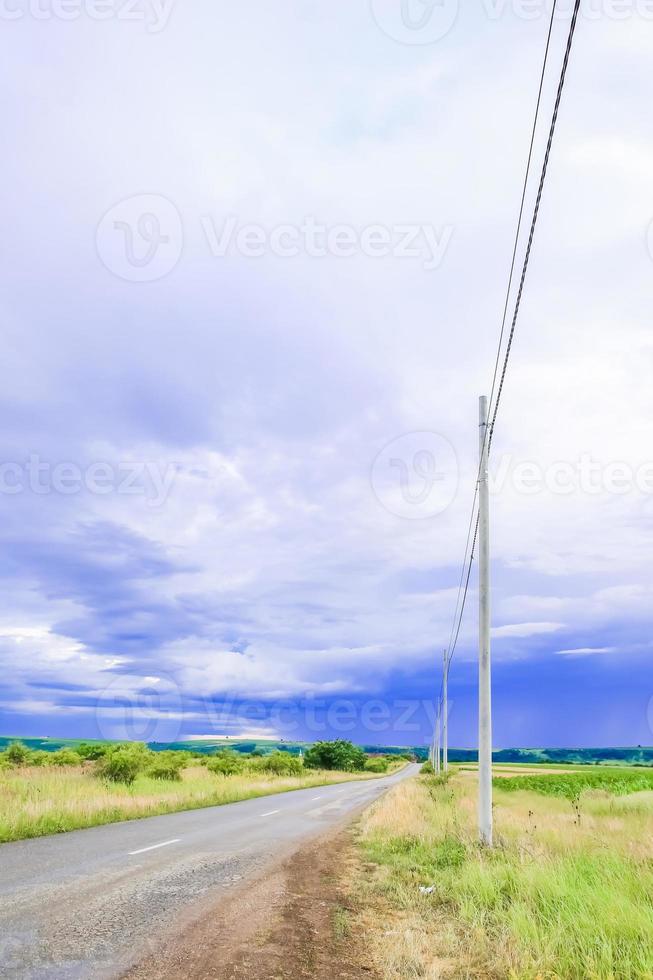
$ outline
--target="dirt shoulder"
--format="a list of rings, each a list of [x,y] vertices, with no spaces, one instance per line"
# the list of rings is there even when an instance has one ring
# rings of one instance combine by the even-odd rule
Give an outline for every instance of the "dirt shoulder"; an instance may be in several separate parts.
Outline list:
[[[358,980],[362,977],[378,980],[360,935],[352,928],[355,911],[351,905],[349,884],[357,860],[353,842],[353,830],[349,828],[312,841],[219,903],[177,938],[126,975],[129,980],[177,980],[182,976],[188,980],[289,980]]]

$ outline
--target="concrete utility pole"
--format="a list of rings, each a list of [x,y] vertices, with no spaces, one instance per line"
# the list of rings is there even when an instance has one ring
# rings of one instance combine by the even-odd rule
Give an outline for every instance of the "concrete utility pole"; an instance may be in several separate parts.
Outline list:
[[[487,846],[492,846],[492,736],[491,711],[490,602],[488,456],[489,452],[488,409],[488,396],[481,396],[479,402],[479,437],[480,455],[479,478],[479,718],[478,761],[479,783],[478,813],[480,841]]]
[[[443,659],[443,697],[442,720],[442,763],[444,773],[448,772],[448,693],[447,689],[448,685],[448,674],[447,651],[445,648]]]
[[[441,702],[438,702],[435,735],[435,753],[434,768],[435,772],[439,774],[441,770],[441,756],[440,745],[441,723]]]

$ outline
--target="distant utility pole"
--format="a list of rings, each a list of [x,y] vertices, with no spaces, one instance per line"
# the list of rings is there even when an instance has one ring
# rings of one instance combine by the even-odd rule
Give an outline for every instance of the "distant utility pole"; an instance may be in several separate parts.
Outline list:
[[[443,685],[442,730],[442,765],[444,773],[448,772],[448,677],[447,650],[445,648],[443,660]]]
[[[491,710],[490,604],[489,533],[489,499],[488,476],[489,437],[488,424],[488,396],[481,396],[479,402],[479,438],[480,454],[479,477],[479,722],[478,755],[479,788],[478,813],[480,841],[484,844],[492,847],[492,735]]]
[[[434,771],[439,774],[441,770],[440,732],[441,732],[440,722],[441,718],[441,701],[438,702],[435,733],[434,738],[434,752],[435,756],[434,761]]]

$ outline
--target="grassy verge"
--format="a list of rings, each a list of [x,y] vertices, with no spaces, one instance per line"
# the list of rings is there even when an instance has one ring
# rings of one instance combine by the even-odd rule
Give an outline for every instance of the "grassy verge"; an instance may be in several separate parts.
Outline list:
[[[584,980],[640,980],[653,977],[653,791],[614,794],[614,786],[587,789],[573,800],[564,793],[535,792],[533,785],[498,785],[495,791],[496,848],[487,852],[476,844],[476,794],[473,774],[460,772],[447,783],[427,775],[400,784],[367,812],[362,822],[360,844],[369,871],[359,879],[362,924],[369,932],[378,968],[385,978],[469,977]],[[537,780],[569,778],[557,774]]]
[[[215,775],[202,766],[189,767],[182,771],[180,782],[169,782],[140,774],[130,786],[105,781],[94,774],[93,767],[72,767],[26,768],[0,771],[0,842],[13,841],[119,821],[215,805],[220,805],[256,797],[357,779],[379,778],[370,774],[311,770],[299,776],[284,776],[245,774],[225,776]]]

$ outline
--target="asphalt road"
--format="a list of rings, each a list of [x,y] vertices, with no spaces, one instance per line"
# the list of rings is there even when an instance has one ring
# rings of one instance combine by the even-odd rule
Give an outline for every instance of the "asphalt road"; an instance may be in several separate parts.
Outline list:
[[[303,790],[221,806],[113,824],[37,839],[0,845],[0,977],[5,978],[47,978],[51,980],[113,979],[155,951],[163,938],[182,930],[207,903],[218,901],[224,890],[253,878],[276,859],[335,826],[379,797],[388,787],[418,771],[412,764],[393,776]]]

